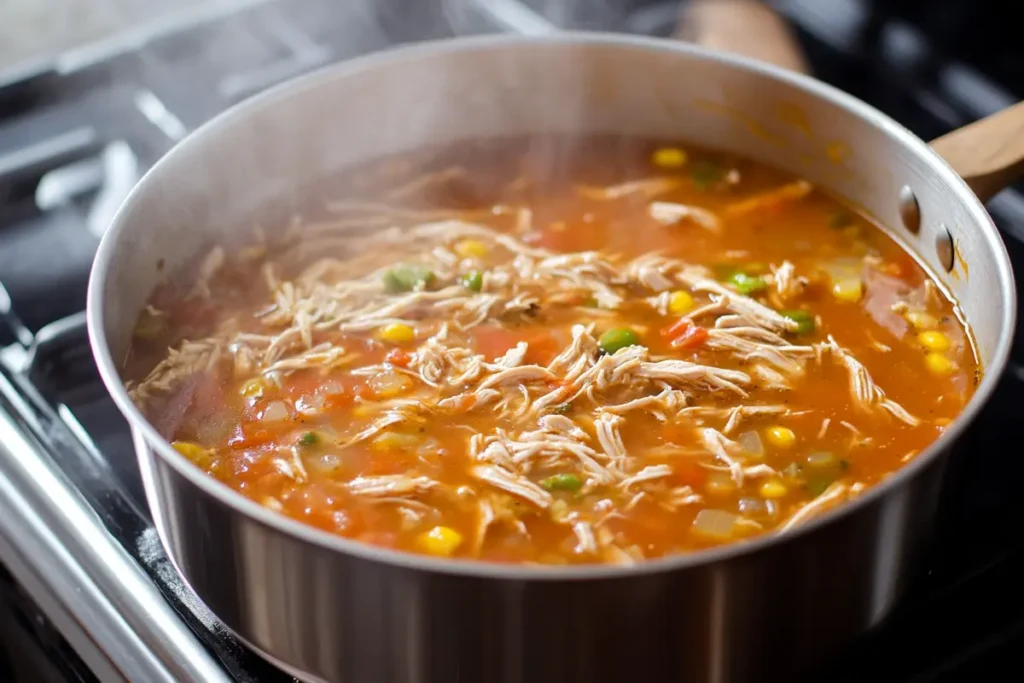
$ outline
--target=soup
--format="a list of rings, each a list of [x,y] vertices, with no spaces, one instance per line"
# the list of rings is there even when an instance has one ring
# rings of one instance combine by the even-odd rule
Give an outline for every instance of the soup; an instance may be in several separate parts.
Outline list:
[[[264,506],[315,527],[366,543],[443,557],[539,564],[631,563],[787,531],[885,480],[936,439],[965,406],[981,376],[970,338],[952,303],[908,254],[866,219],[799,179],[744,159],[663,141],[595,137],[493,141],[385,160],[347,173],[314,192],[309,206],[327,206],[261,231],[244,248],[217,248],[157,289],[139,319],[125,371],[132,397],[177,450],[203,471]]]

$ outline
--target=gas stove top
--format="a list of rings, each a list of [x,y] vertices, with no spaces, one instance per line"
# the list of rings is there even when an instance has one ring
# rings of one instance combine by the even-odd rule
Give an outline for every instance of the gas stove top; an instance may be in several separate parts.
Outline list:
[[[281,681],[292,679],[239,644],[183,585],[160,546],[148,512],[127,428],[100,383],[88,348],[82,312],[88,271],[99,235],[138,176],[190,130],[227,106],[274,83],[325,64],[404,41],[491,30],[545,30],[547,23],[667,35],[678,11],[673,3],[607,2],[600,17],[553,11],[554,3],[486,0],[471,2],[376,3],[372,11],[322,0],[280,0],[245,4],[238,12],[65,56],[0,84],[0,640],[0,680]],[[1018,540],[1024,509],[1013,497],[1024,468],[1016,442],[1018,406],[1024,404],[1024,350],[1019,345],[997,392],[968,437],[967,459],[953,464],[959,487],[947,508],[927,572],[891,619],[825,670],[825,680],[924,682],[983,679],[1009,664],[1024,642],[1024,593],[1015,586],[1024,571],[1024,545]],[[817,76],[875,105],[927,139],[1012,103],[1022,83],[950,57],[948,42],[901,14],[878,13],[885,3],[790,1],[777,3],[793,20]],[[1011,189],[989,204],[1017,268],[1024,268],[1024,195]]]

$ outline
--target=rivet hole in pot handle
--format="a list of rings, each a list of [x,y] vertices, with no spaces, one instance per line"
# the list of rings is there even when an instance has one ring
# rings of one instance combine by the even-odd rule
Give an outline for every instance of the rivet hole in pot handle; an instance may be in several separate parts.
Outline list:
[[[709,48],[733,52],[803,73],[809,73],[809,68],[800,48],[785,20],[764,3],[757,0],[693,0],[684,10],[677,36]],[[955,169],[982,201],[986,201],[999,191],[1024,176],[1024,103],[1019,103],[936,139],[931,144],[933,149]]]

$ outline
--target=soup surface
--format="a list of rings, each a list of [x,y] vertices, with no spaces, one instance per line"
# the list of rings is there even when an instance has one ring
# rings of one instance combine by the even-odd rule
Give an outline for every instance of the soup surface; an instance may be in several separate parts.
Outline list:
[[[522,563],[630,563],[788,530],[884,480],[938,437],[969,400],[980,375],[968,334],[949,302],[913,259],[868,221],[802,181],[749,161],[663,141],[598,138],[496,141],[390,159],[357,169],[317,190],[304,216],[264,226],[245,248],[217,247],[158,290],[139,319],[125,371],[132,397],[180,452],[213,477],[273,510],[322,529],[368,543],[439,556]]]

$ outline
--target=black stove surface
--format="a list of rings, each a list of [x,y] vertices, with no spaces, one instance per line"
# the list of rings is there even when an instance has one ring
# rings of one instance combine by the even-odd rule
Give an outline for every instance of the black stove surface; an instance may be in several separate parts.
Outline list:
[[[32,345],[22,372],[10,374],[28,400],[44,442],[69,479],[80,489],[102,520],[231,675],[239,681],[293,680],[237,643],[184,587],[162,550],[150,520],[127,428],[99,381],[86,340],[83,316],[85,283],[98,236],[118,203],[140,174],[186,132],[230,104],[287,77],[336,60],[382,48],[412,36],[389,27],[402,10],[384,2],[386,17],[324,0],[293,0],[286,5],[273,1],[223,20],[152,41],[144,48],[96,56],[0,85],[0,348],[18,342]],[[1024,570],[1024,543],[1017,532],[1024,517],[1013,483],[1024,479],[1024,459],[1014,445],[1018,407],[1024,404],[1024,350],[1017,344],[1012,365],[987,408],[966,437],[965,457],[951,467],[955,482],[928,569],[894,616],[828,667],[822,680],[916,683],[992,679],[999,667],[1013,666],[1024,641],[1024,592],[1017,587]],[[880,3],[837,2],[853,12],[823,13],[824,2],[779,2],[794,19],[816,76],[870,102],[927,140],[1005,105],[1022,84],[989,80],[980,70],[950,58],[951,48],[901,13],[878,18]],[[990,204],[1022,283],[1024,278],[1024,196],[1007,191]],[[650,2],[623,6],[621,27],[663,34],[676,8]],[[426,22],[416,38],[445,36],[444,22]]]

